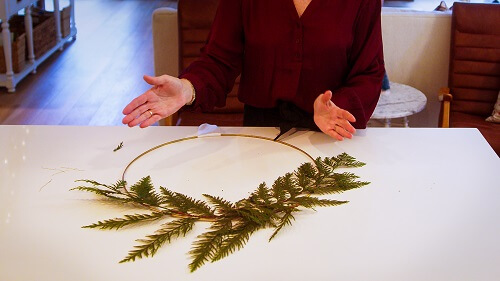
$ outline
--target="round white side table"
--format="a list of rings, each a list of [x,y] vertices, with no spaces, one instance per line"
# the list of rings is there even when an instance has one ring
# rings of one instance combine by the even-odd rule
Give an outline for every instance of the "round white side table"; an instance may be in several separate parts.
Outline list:
[[[390,88],[388,91],[382,92],[374,112],[371,118],[374,119],[385,119],[385,127],[391,127],[391,119],[396,118],[404,118],[404,123],[405,127],[408,127],[408,116],[412,115],[421,111],[425,108],[427,102],[427,98],[422,92],[410,86],[394,82],[390,82]]]

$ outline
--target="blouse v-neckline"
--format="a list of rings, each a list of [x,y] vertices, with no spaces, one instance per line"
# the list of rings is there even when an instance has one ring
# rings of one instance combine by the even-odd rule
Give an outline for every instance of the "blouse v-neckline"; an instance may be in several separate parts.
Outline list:
[[[306,7],[302,14],[303,15],[299,15],[299,12],[296,7],[293,0],[287,0],[290,4],[293,13],[295,18],[298,20],[303,20],[305,16],[306,18],[310,12],[314,9],[314,7],[319,0],[311,0],[309,4]]]

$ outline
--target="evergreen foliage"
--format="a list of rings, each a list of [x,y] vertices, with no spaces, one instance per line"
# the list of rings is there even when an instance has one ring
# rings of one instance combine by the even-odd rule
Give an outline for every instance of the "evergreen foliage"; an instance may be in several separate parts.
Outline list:
[[[112,200],[131,203],[149,210],[150,213],[127,215],[123,217],[99,221],[83,228],[118,229],[131,225],[160,219],[173,218],[175,219],[163,224],[155,233],[137,241],[138,243],[120,263],[153,256],[164,243],[171,243],[173,238],[184,237],[198,221],[209,221],[211,225],[208,231],[197,236],[189,253],[192,260],[188,267],[193,272],[208,262],[215,262],[244,247],[254,232],[264,228],[274,228],[269,241],[275,238],[280,231],[295,220],[293,213],[299,212],[303,209],[313,209],[319,207],[337,206],[348,202],[317,197],[326,194],[335,194],[367,185],[368,182],[359,181],[357,176],[350,172],[337,173],[335,169],[360,167],[365,164],[344,153],[335,157],[317,158],[313,163],[304,163],[293,172],[280,177],[269,188],[264,182],[246,198],[233,203],[222,198],[204,194],[206,201],[194,199],[181,193],[174,192],[164,187],[160,187],[158,192],[154,187],[149,176],[143,178],[127,189],[124,181],[109,185],[90,180],[81,180],[84,184],[71,189],[94,193]]]
[[[121,142],[114,150],[113,148],[113,152],[115,152],[119,150],[123,147],[123,142]]]

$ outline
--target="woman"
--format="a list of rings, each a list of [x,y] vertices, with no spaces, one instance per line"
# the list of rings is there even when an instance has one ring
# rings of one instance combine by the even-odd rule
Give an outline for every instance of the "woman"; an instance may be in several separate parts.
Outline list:
[[[157,77],[144,76],[145,81],[154,86],[125,107],[123,123],[133,126],[147,127],[185,107],[195,109],[210,110],[215,106],[224,106],[227,93],[232,89],[236,77],[241,73],[238,97],[245,105],[244,126],[279,126],[284,122],[299,127],[306,127],[320,130],[336,139],[351,138],[356,128],[365,128],[378,100],[384,71],[380,18],[381,0],[375,0],[220,0],[218,8],[207,43],[203,49],[200,59],[191,64],[178,78],[165,75]]]

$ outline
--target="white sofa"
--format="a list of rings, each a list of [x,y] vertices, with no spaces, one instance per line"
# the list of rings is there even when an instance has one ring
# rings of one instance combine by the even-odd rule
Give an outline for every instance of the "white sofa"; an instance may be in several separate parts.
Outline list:
[[[382,24],[385,62],[388,75],[391,81],[410,85],[420,90],[427,96],[428,102],[426,108],[421,112],[409,118],[411,127],[437,127],[440,104],[437,97],[439,88],[447,86],[449,58],[451,22],[451,13],[413,11],[402,9],[384,7],[382,13]],[[152,21],[155,75],[167,74],[177,76],[178,72],[178,45],[177,10],[170,8],[158,8],[153,12]]]

